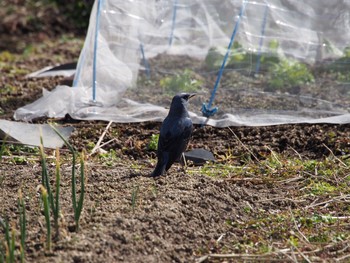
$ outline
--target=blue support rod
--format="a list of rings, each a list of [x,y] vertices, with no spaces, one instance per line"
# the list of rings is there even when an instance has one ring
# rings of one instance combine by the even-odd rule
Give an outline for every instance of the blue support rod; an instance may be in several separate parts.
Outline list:
[[[258,51],[257,62],[255,71],[258,75],[260,68],[261,56],[262,46],[264,41],[265,33],[266,24],[267,20],[267,16],[269,8],[267,2],[266,4],[264,14],[263,23],[262,21],[261,35],[259,43],[259,47]]]
[[[173,45],[172,44],[173,38],[175,27],[176,21],[177,5],[178,0],[173,0],[173,9],[172,26],[171,31],[169,39],[169,46]]]
[[[143,62],[144,66],[145,66],[147,78],[150,79],[150,66],[147,59],[145,55],[144,48],[144,46],[142,42],[140,44],[140,48]]]
[[[203,108],[202,109],[203,114],[206,115],[205,110],[208,111],[210,111],[211,106],[214,100],[216,91],[217,91],[218,85],[222,76],[226,62],[228,58],[230,51],[231,48],[238,30],[241,18],[243,16],[247,2],[244,0],[240,10],[240,12],[236,23],[228,46],[227,51],[223,60],[223,62],[219,71],[211,96],[208,104]]]
[[[100,18],[101,4],[103,0],[98,0],[98,2],[96,18],[95,34],[94,41],[94,48],[93,53],[94,51],[93,62],[93,70],[92,91],[92,100],[95,101],[96,101],[96,77],[97,71],[96,67],[97,63],[97,58],[98,42],[99,24],[100,20],[98,19]]]

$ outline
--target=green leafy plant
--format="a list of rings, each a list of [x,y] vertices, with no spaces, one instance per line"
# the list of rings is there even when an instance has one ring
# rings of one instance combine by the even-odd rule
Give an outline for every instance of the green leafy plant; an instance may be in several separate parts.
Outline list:
[[[294,87],[310,83],[310,82],[314,82],[314,77],[306,65],[300,62],[293,60],[283,59],[278,63],[272,65],[269,70],[271,75],[268,81],[268,84],[271,90],[284,90],[288,88]]]
[[[330,193],[336,191],[337,189],[336,187],[332,185],[327,182],[321,181],[320,182],[316,181],[311,181],[311,182],[308,186],[312,195],[321,195],[326,193]]]
[[[100,161],[104,164],[108,166],[113,166],[118,159],[117,153],[114,149],[110,149],[108,152],[100,153],[99,153],[98,157]]]
[[[218,70],[221,66],[223,62],[224,56],[219,50],[213,47],[211,48],[210,48],[206,56],[205,61],[205,65],[207,69],[212,70]]]
[[[152,134],[151,137],[150,141],[147,148],[149,149],[147,150],[151,150],[153,151],[157,150],[158,146],[159,134]]]
[[[202,84],[202,81],[198,79],[196,75],[193,71],[189,69],[185,69],[182,73],[178,74],[180,73],[174,75],[170,77],[166,77],[160,80],[160,86],[164,89],[166,93],[171,94],[172,94],[180,92],[197,92]]]
[[[336,75],[337,80],[344,83],[349,83],[350,81],[350,73],[348,72],[337,72]],[[347,94],[349,94],[349,91],[347,91]],[[349,65],[350,63],[350,58],[349,60]]]
[[[338,74],[337,76],[337,80],[340,81],[344,82],[349,80],[350,76],[349,77],[349,72],[350,66],[349,68],[350,62],[350,47],[348,46],[349,47],[345,47],[343,51],[343,55],[339,58],[328,64],[323,68],[322,69],[329,72],[333,72]]]
[[[225,67],[231,69],[240,69],[241,72],[249,73],[255,71],[256,64],[260,59],[260,71],[268,71],[269,67],[275,64],[279,63],[280,59],[278,55],[277,51],[279,44],[277,40],[273,40],[269,42],[269,51],[258,54],[254,51],[255,52],[250,52],[246,51],[240,43],[236,41],[233,44],[231,48],[227,62]],[[226,51],[224,48],[220,50],[216,48],[210,48],[205,59],[205,64],[207,69],[212,70],[219,70],[222,65],[224,59],[224,55]]]
[[[229,60],[228,65],[233,64],[240,63],[246,60],[247,58],[247,54],[243,48],[243,47],[239,42],[235,41],[232,46],[230,56],[229,55]]]

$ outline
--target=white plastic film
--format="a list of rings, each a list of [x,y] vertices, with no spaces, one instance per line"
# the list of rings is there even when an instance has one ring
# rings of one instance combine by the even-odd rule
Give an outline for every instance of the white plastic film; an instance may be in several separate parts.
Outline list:
[[[350,77],[346,71],[323,70],[342,57],[349,55],[344,53],[349,45],[350,35],[350,0],[319,0],[315,1],[281,0],[252,1],[232,0],[158,0],[148,1],[138,0],[122,1],[102,0],[96,1],[91,13],[89,28],[78,64],[73,87],[60,86],[37,101],[17,110],[15,114],[15,119],[30,120],[40,116],[61,117],[67,113],[78,119],[94,119],[120,122],[161,121],[165,116],[171,99],[176,93],[186,91],[196,92],[197,96],[190,103],[190,109],[194,122],[216,126],[243,125],[264,125],[309,122],[348,123],[350,119],[348,108],[350,97]],[[208,103],[220,71],[220,67],[231,39],[234,41],[214,97],[212,107],[218,107],[217,113],[208,119],[201,112],[203,103]],[[276,64],[274,68],[266,62],[271,55],[281,61],[296,61],[308,66],[291,73],[291,83],[284,83],[283,70],[294,64]],[[322,73],[313,69],[321,65]]]

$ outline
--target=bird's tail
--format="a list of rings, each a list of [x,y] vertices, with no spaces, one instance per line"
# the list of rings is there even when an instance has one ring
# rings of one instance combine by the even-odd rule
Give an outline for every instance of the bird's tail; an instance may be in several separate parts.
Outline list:
[[[160,156],[159,155],[157,164],[153,172],[152,171],[151,177],[157,177],[163,175],[166,171],[166,166],[168,161],[168,157],[167,154],[163,154],[163,156]]]

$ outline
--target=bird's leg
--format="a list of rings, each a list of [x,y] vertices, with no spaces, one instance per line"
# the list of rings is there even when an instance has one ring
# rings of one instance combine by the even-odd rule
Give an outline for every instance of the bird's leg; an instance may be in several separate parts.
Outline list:
[[[181,156],[182,160],[183,161],[179,163],[181,163],[181,167],[183,172],[186,173],[187,167],[187,163],[184,153],[184,151]]]

